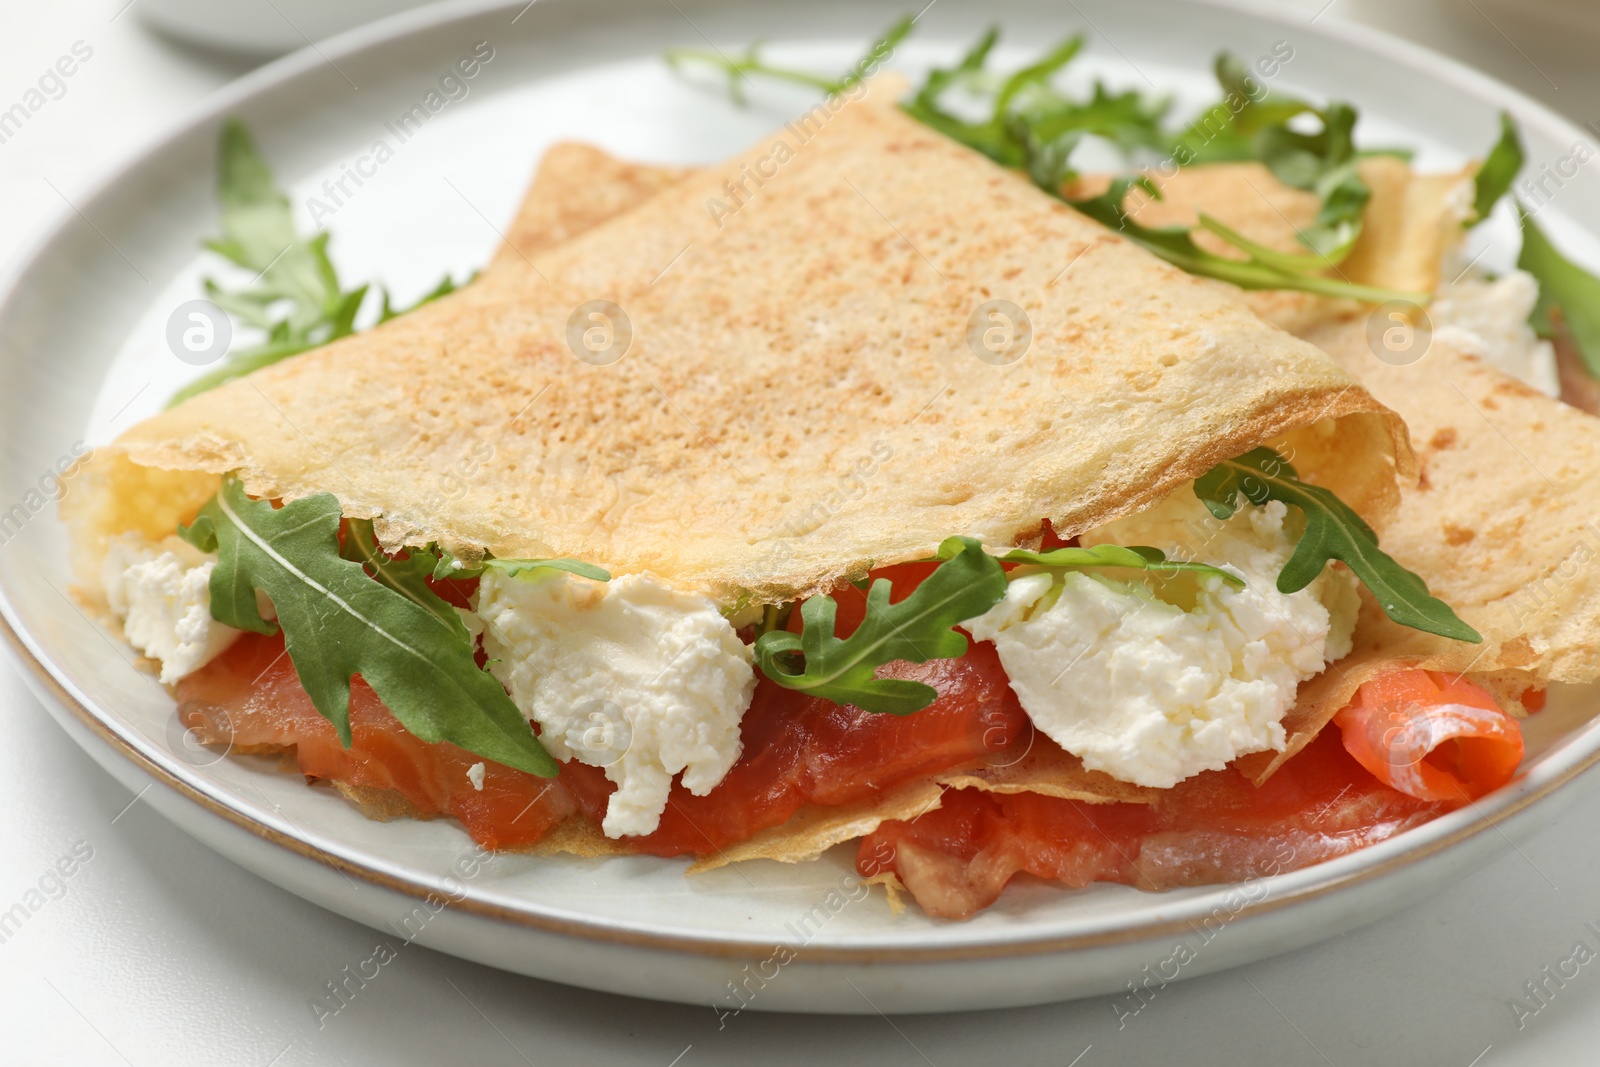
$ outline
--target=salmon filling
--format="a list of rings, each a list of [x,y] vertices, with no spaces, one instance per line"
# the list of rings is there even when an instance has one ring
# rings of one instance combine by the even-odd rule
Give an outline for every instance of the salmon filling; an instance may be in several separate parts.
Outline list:
[[[1327,729],[1259,788],[1232,768],[1200,774],[1160,793],[1155,803],[1086,803],[1029,793],[1002,794],[950,788],[938,808],[910,821],[887,821],[859,843],[857,867],[866,876],[893,874],[930,915],[961,919],[991,904],[1018,874],[1079,887],[1101,880],[1152,889],[1243,880],[1302,867],[1360,849],[1434,818],[1509,778],[1522,751],[1516,725],[1481,689],[1459,679],[1398,683],[1388,676],[1364,687],[1349,710],[1365,723],[1401,707],[1408,723],[1425,721],[1430,694],[1454,708],[1467,701],[1498,716],[1496,744],[1516,733],[1516,752],[1473,764],[1481,780],[1469,791],[1420,799],[1401,791],[1362,764],[1394,736],[1368,727],[1358,731],[1363,747],[1346,750],[1338,730]],[[762,677],[741,726],[743,753],[722,782],[705,797],[674,784],[658,829],[615,842],[621,850],[663,856],[704,856],[786,822],[803,808],[870,802],[899,785],[946,771],[1015,758],[1052,742],[1031,728],[991,644],[974,642],[961,658],[890,664],[882,674],[932,685],[940,694],[933,704],[909,716],[878,715],[785,689]],[[598,826],[614,787],[601,768],[568,761],[553,780],[481,759],[451,744],[421,742],[405,730],[361,678],[353,681],[351,702],[352,746],[343,748],[331,724],[317,712],[284,651],[283,636],[246,633],[218,658],[177,684],[180,719],[204,741],[243,753],[292,749],[302,774],[339,785],[373,815],[453,816],[486,849],[532,847],[567,818]],[[865,598],[848,586],[837,593],[841,634],[860,624]],[[902,597],[933,569],[928,563],[882,569]],[[468,604],[473,582],[437,582],[434,590],[455,604]],[[1413,726],[1396,749],[1424,758]],[[1446,753],[1463,742],[1438,738]]]

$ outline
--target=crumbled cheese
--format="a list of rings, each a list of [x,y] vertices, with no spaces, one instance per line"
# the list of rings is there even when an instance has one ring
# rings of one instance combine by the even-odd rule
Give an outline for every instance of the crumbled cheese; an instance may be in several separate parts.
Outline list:
[[[1428,312],[1433,324],[1433,340],[1470,353],[1547,395],[1559,396],[1560,388],[1556,357],[1550,342],[1539,339],[1527,319],[1538,300],[1538,283],[1530,274],[1516,269],[1493,280],[1474,267],[1463,271],[1447,261],[1444,277],[1456,279],[1442,284]]]
[[[477,762],[469,767],[466,774],[475,791],[482,792],[484,784],[486,767],[484,762]]]
[[[1165,788],[1202,771],[1220,769],[1238,755],[1283,748],[1287,739],[1280,721],[1294,703],[1298,684],[1349,652],[1359,599],[1352,575],[1331,566],[1306,589],[1286,596],[1276,589],[1277,574],[1296,544],[1285,525],[1286,507],[1279,502],[1243,507],[1233,519],[1220,523],[1186,488],[1148,512],[1112,524],[1084,537],[1083,542],[1161,547],[1173,558],[1204,559],[1244,578],[1247,587],[1236,591],[1216,576],[1176,580],[1165,590],[1159,582],[1119,581],[1095,572],[1069,572],[1060,580],[1045,572],[1014,579],[1000,605],[965,626],[976,639],[993,641],[1019,700],[1037,728],[1084,761],[1085,766],[1140,785]]]
[[[237,638],[241,632],[213,620],[209,604],[209,579],[216,560],[175,536],[153,544],[137,534],[128,533],[112,539],[101,570],[102,583],[111,612],[122,622],[126,640],[147,657],[161,662],[160,681],[171,685],[209,662]]]
[[[553,756],[601,767],[616,786],[601,827],[608,837],[647,834],[657,829],[674,775],[681,771],[683,786],[702,797],[720,782],[741,753],[740,722],[756,687],[751,653],[710,598],[674,591],[648,575],[626,575],[604,584],[554,570],[513,578],[490,571],[480,582],[476,608],[485,625],[484,644],[493,671],[521,710],[540,725],[540,739]]]

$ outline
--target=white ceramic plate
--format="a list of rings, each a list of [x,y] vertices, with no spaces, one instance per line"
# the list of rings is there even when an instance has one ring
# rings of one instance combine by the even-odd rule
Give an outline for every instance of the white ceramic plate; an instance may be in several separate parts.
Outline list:
[[[334,793],[250,761],[194,750],[177,727],[171,698],[68,599],[64,533],[54,516],[48,473],[81,439],[102,440],[155,409],[193,369],[174,358],[163,340],[167,318],[215,264],[197,254],[197,241],[216,230],[211,190],[216,127],[225,115],[243,118],[310,221],[305,200],[364,152],[480,40],[495,50],[465,98],[451,102],[328,218],[344,278],[384,282],[403,300],[486,262],[543,148],[560,137],[584,137],[630,157],[676,162],[718,160],[776,126],[805,98],[763,91],[748,111],[670,76],[657,57],[664,46],[772,40],[775,58],[839,68],[903,9],[898,0],[747,5],[721,0],[517,3],[430,6],[287,58],[236,83],[148,152],[88,192],[8,279],[0,312],[0,510],[21,506],[0,534],[0,608],[27,678],[64,727],[109,771],[192,835],[269,880],[346,916],[437,949],[518,972],[603,990],[736,1009],[859,1012],[933,1011],[1018,1005],[1121,990],[1157,969],[1170,976],[1177,941],[1192,950],[1177,976],[1205,973],[1331,936],[1424,897],[1555,814],[1558,789],[1600,757],[1600,726],[1589,722],[1590,693],[1563,690],[1531,725],[1526,774],[1484,802],[1353,856],[1251,885],[1144,894],[1113,885],[1072,893],[1038,883],[1015,885],[994,908],[963,924],[892,915],[882,898],[851,893],[849,849],[802,866],[754,863],[685,880],[682,863],[643,858],[591,861],[503,856],[483,861],[453,822],[368,822]],[[951,57],[993,19],[1029,51],[1079,28],[1090,34],[1089,53],[1076,69],[1121,85],[1174,90],[1186,104],[1207,100],[1210,57],[1225,46],[1248,60],[1287,40],[1296,54],[1275,85],[1358,104],[1367,141],[1417,145],[1422,166],[1453,166],[1490,144],[1500,108],[1520,118],[1535,168],[1565,156],[1580,132],[1512,91],[1427,52],[1325,20],[1310,25],[1260,11],[1159,0],[1141,3],[942,0],[897,61],[910,70]],[[1600,180],[1590,167],[1567,181],[1543,217],[1571,250],[1600,262]],[[1483,236],[1486,262],[1506,265],[1516,245],[1507,218]]]

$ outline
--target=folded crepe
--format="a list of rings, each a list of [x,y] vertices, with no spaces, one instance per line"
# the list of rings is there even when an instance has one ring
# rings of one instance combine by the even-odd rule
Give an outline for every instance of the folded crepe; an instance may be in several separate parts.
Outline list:
[[[582,558],[621,574],[648,571],[673,586],[729,602],[790,602],[882,565],[929,556],[952,533],[1003,547],[1038,536],[1044,519],[1064,538],[1150,506],[1220,462],[1264,443],[1291,440],[1304,476],[1329,486],[1370,521],[1380,521],[1396,502],[1395,474],[1414,465],[1402,423],[1316,348],[1264,323],[1225,292],[1165,265],[1000,168],[903,116],[881,90],[841,110],[802,144],[790,130],[554,247],[506,256],[476,284],[385,325],[234,381],[135,426],[98,454],[71,506],[86,582],[109,535],[132,529],[157,538],[191,515],[226,472],[237,471],[251,496],[288,500],[328,491],[349,517],[372,518],[387,549],[438,543],[463,557]],[[877,446],[903,458],[861,498],[840,492],[842,478]],[[1004,359],[982,358],[985,330],[1013,329]],[[992,317],[993,300],[1028,309],[1026,325]]]
[[[1448,590],[1439,562],[1395,539],[1390,521],[1418,470],[1403,423],[1366,387],[1317,348],[1254,315],[1232,289],[1170,268],[1002,169],[914,123],[878,92],[840,111],[801,144],[791,130],[724,164],[698,171],[625,164],[583,145],[552,149],[494,265],[474,285],[383,326],[222,386],[141,424],[98,453],[64,508],[75,529],[79,575],[91,597],[107,540],[130,530],[156,540],[189,518],[234,470],[254,497],[288,500],[331,492],[347,517],[371,518],[388,551],[437,543],[466,558],[577,557],[622,574],[645,572],[729,604],[782,603],[827,590],[874,567],[929,557],[946,536],[965,533],[995,547],[1036,542],[1045,519],[1062,539],[1146,509],[1219,463],[1263,444],[1292,449],[1302,477],[1332,489],[1381,530],[1392,555]],[[1047,743],[1017,763],[934,774],[858,804],[813,809],[701,860],[701,869],[759,856],[793,862],[935,808],[948,787],[1104,802],[1151,801],[1155,791],[1117,781]],[[1369,674],[1399,664],[1475,669],[1509,697],[1558,673],[1516,650],[1519,631],[1485,626],[1489,603],[1467,597],[1463,616],[1491,637],[1487,650],[1393,626],[1368,602],[1350,661],[1308,683],[1289,719],[1290,749],[1253,758],[1262,779],[1311,738]],[[993,300],[1027,309],[1026,348],[997,353],[981,344]],[[627,850],[581,819],[569,819],[537,847],[590,855]],[[840,490],[860,459],[887,443],[896,467],[861,496]],[[1291,327],[1327,326],[1349,309],[1295,302]],[[391,795],[344,786],[371,814],[405,814]],[[607,343],[593,350],[578,340],[597,327]]]
[[[1292,291],[1238,292],[1222,284],[1190,280],[1192,284],[1227,289],[1263,318],[1317,345],[1406,421],[1419,450],[1420,467],[1401,482],[1399,509],[1382,525],[1382,546],[1484,635],[1483,645],[1466,645],[1393,624],[1366,598],[1352,654],[1306,684],[1284,722],[1290,740],[1283,751],[1244,756],[1234,766],[1262,783],[1318,734],[1363,683],[1385,672],[1417,667],[1464,674],[1494,691],[1506,706],[1519,713],[1521,694],[1553,682],[1584,683],[1600,678],[1600,531],[1600,420],[1528,387],[1446,340],[1435,339],[1421,360],[1404,366],[1377,358],[1368,341],[1369,306]],[[1372,192],[1360,241],[1338,271],[1348,281],[1398,290],[1432,292],[1442,283],[1441,266],[1461,238],[1463,191],[1473,170],[1422,175],[1395,158],[1365,160],[1361,171]],[[910,819],[936,807],[943,788],[1022,791],[1094,801],[1149,801],[1152,793],[1086,774],[1078,762],[1056,755],[1023,767],[933,776],[880,800],[843,810],[819,809],[700,862],[699,870],[750,857],[802,861],[891,819]],[[1142,226],[1192,225],[1201,210],[1259,242],[1289,253],[1303,250],[1297,234],[1311,224],[1320,204],[1315,196],[1284,185],[1257,163],[1188,167],[1162,184],[1163,199],[1129,203]],[[527,193],[512,232],[533,245],[598,225],[639,204],[626,192],[685,184],[692,171],[619,162],[585,145],[553,147]],[[1070,194],[1094,195],[1109,185],[1109,177],[1087,177]],[[1239,253],[1202,231],[1197,239],[1218,255]],[[584,852],[610,852],[616,846],[592,832]],[[496,270],[517,257],[508,248],[496,259]],[[544,221],[558,214],[564,220],[558,232]]]
[[[1373,619],[1376,641],[1451,669],[1470,662],[1483,671],[1511,668],[1530,671],[1541,682],[1585,683],[1600,676],[1600,570],[1585,565],[1600,548],[1600,420],[1525,385],[1448,341],[1431,340],[1424,356],[1406,364],[1379,359],[1368,342],[1370,305],[1287,290],[1237,291],[1224,283],[1196,281],[1230,291],[1264,319],[1313,343],[1405,421],[1420,461],[1414,476],[1400,481],[1401,507],[1383,524],[1383,546],[1486,637],[1486,645],[1466,645]],[[1461,190],[1470,186],[1472,170],[1424,175],[1392,156],[1364,160],[1361,171],[1372,192],[1360,239],[1337,275],[1353,283],[1401,291],[1433,292],[1441,283],[1441,265],[1461,238]],[[1315,195],[1282,184],[1260,163],[1226,163],[1185,168],[1161,184],[1162,199],[1130,199],[1129,212],[1144,226],[1193,225],[1202,210],[1261,244],[1285,252],[1304,251],[1297,235],[1311,226],[1320,204]],[[560,196],[565,217],[593,227],[633,204],[612,199],[622,184],[606,187],[606,173],[626,173],[628,187],[650,189],[650,174],[667,183],[683,180],[684,169],[622,163],[588,146],[565,144],[553,148],[520,207],[515,232],[533,233]],[[1069,189],[1070,196],[1097,195],[1111,183],[1107,176],[1088,176]],[[1196,241],[1218,255],[1243,255],[1207,231],[1198,231]],[[600,179],[581,183],[579,169]]]

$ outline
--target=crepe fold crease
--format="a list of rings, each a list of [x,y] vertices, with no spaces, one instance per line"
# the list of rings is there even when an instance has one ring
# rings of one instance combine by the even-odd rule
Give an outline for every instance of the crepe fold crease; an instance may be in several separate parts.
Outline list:
[[[906,118],[878,85],[802,141],[786,128],[728,162],[685,176],[618,168],[595,215],[643,201],[590,229],[584,209],[554,208],[514,230],[515,247],[476,283],[396,320],[224,385],[135,426],[97,454],[65,508],[80,540],[82,577],[109,535],[133,528],[158,536],[189,517],[223,473],[237,470],[252,496],[287,499],[332,492],[348,516],[373,518],[387,548],[436,542],[461,554],[581,558],[620,573],[651,571],[672,585],[725,600],[791,601],[882,565],[928,556],[954,533],[1003,547],[1035,537],[1047,518],[1064,537],[1148,507],[1221,461],[1268,442],[1293,450],[1301,470],[1380,523],[1413,461],[1401,421],[1313,346],[1262,321],[1229,293],[1171,268],[987,160]]]

